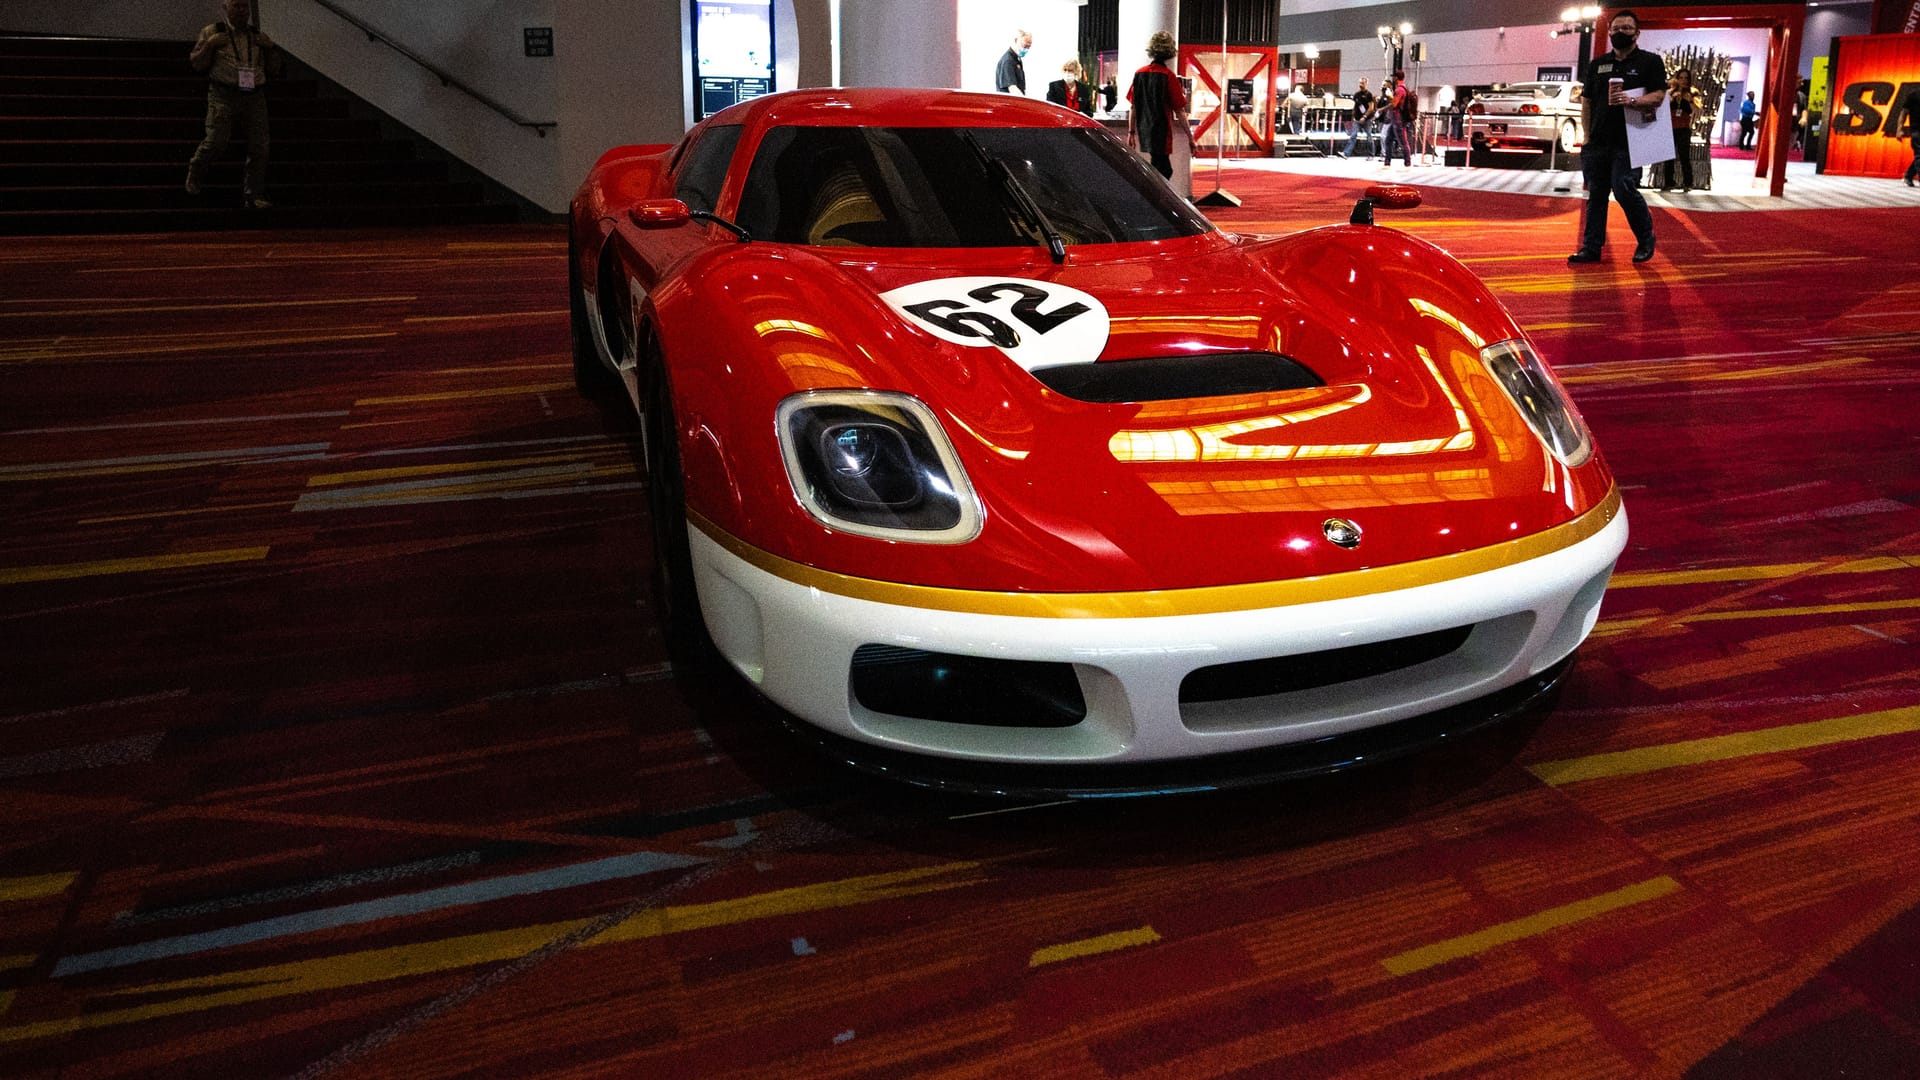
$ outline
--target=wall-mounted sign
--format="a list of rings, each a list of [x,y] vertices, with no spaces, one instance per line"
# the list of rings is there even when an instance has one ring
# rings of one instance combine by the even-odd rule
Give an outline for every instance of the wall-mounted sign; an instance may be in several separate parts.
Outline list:
[[[1228,114],[1251,115],[1253,111],[1254,81],[1250,79],[1230,78],[1226,80],[1226,96],[1227,110]]]
[[[772,92],[774,88],[774,50],[771,0],[692,0],[696,121],[738,102]]]
[[[552,57],[554,53],[553,27],[525,27],[523,31],[524,52],[526,57]]]
[[[1905,34],[1842,37],[1835,40],[1834,95],[1822,170],[1830,174],[1890,178],[1900,176],[1911,162],[1912,147],[1902,133],[1909,122],[1920,122],[1920,36]]]

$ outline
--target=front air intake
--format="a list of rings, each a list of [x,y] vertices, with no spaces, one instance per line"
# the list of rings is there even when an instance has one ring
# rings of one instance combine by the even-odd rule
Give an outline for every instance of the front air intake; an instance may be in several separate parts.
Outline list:
[[[851,664],[851,691],[859,705],[878,714],[977,726],[1016,728],[1066,728],[1081,723],[1088,710],[1073,666],[1065,663],[1009,660],[941,653],[869,643],[856,649]]]
[[[1464,626],[1385,641],[1311,653],[1210,666],[1194,670],[1182,682],[1179,695],[1182,705],[1262,697],[1308,690],[1391,673],[1451,654],[1466,642],[1474,627]]]

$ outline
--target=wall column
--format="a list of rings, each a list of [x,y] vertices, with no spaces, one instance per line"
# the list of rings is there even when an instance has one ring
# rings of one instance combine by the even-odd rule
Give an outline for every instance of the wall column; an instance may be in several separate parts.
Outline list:
[[[564,50],[557,86],[557,135],[560,141],[558,205],[547,203],[549,209],[562,208],[602,152],[621,144],[678,142],[691,122],[691,29],[683,15],[685,3],[636,5],[627,0],[563,0],[554,4],[557,49]]]
[[[1178,37],[1180,0],[1120,0],[1118,16],[1118,66],[1122,74],[1120,81],[1123,96],[1129,83],[1130,73],[1147,62],[1145,51],[1147,40],[1155,32],[1164,30]],[[1189,0],[1198,3],[1216,2],[1216,0]],[[1181,45],[1206,43],[1179,41]]]
[[[791,85],[780,85],[781,90],[835,85],[833,70],[835,44],[833,20],[835,3],[831,0],[791,0],[797,48],[797,80]]]
[[[960,87],[959,0],[840,0],[840,51],[842,84],[848,87],[910,87],[935,88]]]

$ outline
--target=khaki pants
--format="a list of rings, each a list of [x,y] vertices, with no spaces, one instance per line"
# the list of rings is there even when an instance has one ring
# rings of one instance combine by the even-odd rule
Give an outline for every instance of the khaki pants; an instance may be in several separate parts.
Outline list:
[[[244,188],[247,196],[264,196],[269,147],[268,117],[265,91],[245,93],[221,83],[209,83],[205,137],[193,155],[189,168],[189,177],[196,182],[203,181],[208,167],[224,152],[237,125],[247,145]]]

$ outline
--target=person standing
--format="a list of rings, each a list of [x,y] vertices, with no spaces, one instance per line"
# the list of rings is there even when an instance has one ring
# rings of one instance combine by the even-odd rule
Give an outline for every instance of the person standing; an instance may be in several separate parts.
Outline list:
[[[1061,68],[1065,78],[1050,82],[1046,97],[1048,101],[1091,117],[1095,110],[1094,91],[1082,76],[1082,67],[1077,59],[1070,59]]]
[[[996,86],[1001,93],[1015,92],[1026,95],[1026,82],[1024,74],[1023,58],[1031,48],[1033,39],[1030,33],[1022,29],[1016,31],[1011,45],[998,62],[996,76]]]
[[[270,143],[266,95],[267,54],[276,47],[271,38],[248,25],[252,14],[250,0],[223,0],[224,20],[204,27],[188,57],[191,67],[209,76],[204,138],[192,156],[184,186],[189,195],[201,194],[207,169],[225,150],[237,124],[248,146],[244,172],[243,205],[258,210],[272,205],[264,194]]]
[[[1378,110],[1384,118],[1383,155],[1383,166],[1390,166],[1397,141],[1405,165],[1411,168],[1411,149],[1406,122],[1411,92],[1406,86],[1403,71],[1394,71],[1388,88],[1383,90]]]
[[[1305,117],[1309,102],[1309,96],[1299,84],[1294,84],[1285,100],[1288,128],[1294,135],[1303,135],[1305,131]]]
[[[1586,141],[1582,151],[1582,170],[1587,192],[1586,218],[1581,245],[1568,259],[1569,264],[1597,263],[1605,243],[1609,195],[1620,203],[1637,241],[1633,262],[1645,262],[1655,254],[1655,238],[1652,216],[1640,191],[1642,169],[1632,167],[1625,120],[1627,107],[1651,113],[1666,97],[1667,74],[1660,56],[1637,47],[1639,28],[1636,13],[1627,8],[1613,15],[1608,33],[1612,51],[1591,62],[1583,88],[1583,116]]]
[[[1344,150],[1340,155],[1343,159],[1351,156],[1362,129],[1371,123],[1375,96],[1369,91],[1367,79],[1363,77],[1358,80],[1358,87],[1352,96],[1352,112],[1348,124],[1349,138]]]
[[[1748,91],[1740,109],[1739,119],[1740,129],[1738,148],[1744,150],[1752,149],[1757,123],[1758,107],[1755,100],[1755,92]]]
[[[1912,187],[1916,186],[1916,180],[1920,180],[1920,91],[1916,91],[1909,97],[1907,115],[1907,134],[1913,158],[1903,177],[1906,186]]]
[[[1806,117],[1810,96],[1810,79],[1802,78],[1796,88],[1793,112],[1793,149],[1803,149]]]
[[[1163,30],[1152,34],[1146,47],[1150,62],[1136,72],[1127,94],[1130,105],[1128,120],[1129,144],[1147,154],[1154,168],[1170,181],[1173,173],[1171,154],[1176,130],[1181,138],[1192,138],[1187,123],[1188,100],[1184,84],[1166,64],[1178,54],[1173,34]]]
[[[1666,180],[1661,187],[1662,192],[1674,188],[1677,175],[1683,192],[1690,191],[1694,185],[1692,165],[1691,137],[1696,107],[1690,72],[1684,67],[1671,73],[1669,84],[1671,103],[1671,122],[1676,158],[1667,164]]]

